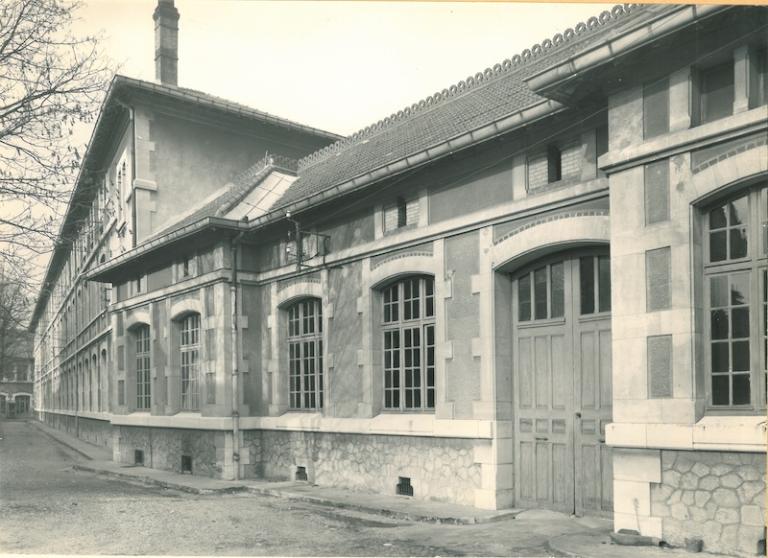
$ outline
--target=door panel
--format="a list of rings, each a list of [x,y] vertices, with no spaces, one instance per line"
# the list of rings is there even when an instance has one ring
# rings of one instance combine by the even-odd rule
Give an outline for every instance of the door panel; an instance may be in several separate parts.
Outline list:
[[[579,267],[586,255],[580,254],[532,266],[513,280],[514,319],[513,348],[516,455],[515,464],[516,505],[523,507],[543,507],[570,513],[575,512],[604,513],[612,510],[612,473],[610,449],[604,444],[605,424],[611,420],[611,348],[610,317],[598,303],[601,293],[598,287],[598,259],[588,261],[591,276],[581,277]],[[588,304],[582,304],[581,289],[593,289],[587,296]],[[521,283],[524,290],[523,308],[517,308]],[[546,292],[549,306],[542,304],[540,296]],[[548,281],[546,291],[540,279],[546,275]],[[584,308],[593,313],[582,317]]]
[[[576,495],[575,512],[606,515],[612,511],[612,471],[610,449],[605,443],[605,426],[611,419],[611,343],[610,318],[605,316],[580,317],[575,326],[580,340],[578,347],[580,354],[576,359],[575,382],[581,386],[576,391],[581,398],[575,401],[575,418],[576,422],[574,442],[578,458],[575,464],[576,486],[580,488]]]

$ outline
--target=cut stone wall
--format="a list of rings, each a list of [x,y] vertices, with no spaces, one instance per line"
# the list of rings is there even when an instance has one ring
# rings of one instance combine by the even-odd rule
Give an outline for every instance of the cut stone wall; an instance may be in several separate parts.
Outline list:
[[[80,417],[76,419],[75,416],[46,412],[41,413],[42,422],[51,427],[81,439],[92,444],[112,449],[112,426],[109,421],[105,421]]]
[[[480,464],[474,460],[475,440],[402,436],[345,434],[305,432],[248,431],[244,435],[243,451],[250,449],[251,474],[268,478],[294,479],[297,466],[305,466],[309,481],[319,485],[342,487],[346,489],[384,494],[395,494],[398,477],[410,477],[416,499],[427,499],[475,505],[475,490],[480,488],[481,480]]]
[[[704,543],[703,551],[745,555],[756,555],[759,541],[765,537],[765,484],[766,454],[699,451],[662,451],[661,457],[662,467],[661,483],[651,483],[651,515],[662,518],[663,539],[673,545],[684,544],[686,538],[701,538]]]
[[[192,457],[192,474],[222,479],[225,445],[225,432],[198,430],[116,426],[116,439],[117,447],[113,449],[113,459],[119,463],[133,464],[135,460],[135,450],[144,450],[144,464],[148,467],[176,472],[181,472],[181,455],[188,455]]]

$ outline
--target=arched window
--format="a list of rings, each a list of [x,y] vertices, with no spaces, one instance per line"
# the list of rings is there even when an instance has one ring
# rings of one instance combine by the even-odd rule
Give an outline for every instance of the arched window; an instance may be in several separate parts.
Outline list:
[[[151,357],[150,356],[150,329],[148,325],[141,325],[135,329],[135,339],[136,345],[135,349],[136,367],[136,408],[142,410],[150,409],[151,403],[150,376]]]
[[[705,291],[708,385],[708,403],[715,409],[728,408],[750,410],[764,409],[766,404],[766,375],[768,371],[768,187],[764,184],[711,205],[704,211],[705,248],[704,263]]]
[[[296,302],[287,308],[288,326],[287,342],[288,346],[289,380],[289,405],[291,409],[321,409],[323,405],[323,349],[322,334],[323,330],[322,305],[320,300],[312,298]]]
[[[385,287],[382,294],[382,319],[384,371],[384,408],[388,410],[408,410],[433,409],[435,402],[435,332],[434,309],[434,278],[417,276],[404,279]]]
[[[190,314],[181,320],[180,335],[181,333],[180,347],[181,379],[181,388],[182,410],[200,410],[199,378],[200,372],[199,368],[200,346],[200,314]]]

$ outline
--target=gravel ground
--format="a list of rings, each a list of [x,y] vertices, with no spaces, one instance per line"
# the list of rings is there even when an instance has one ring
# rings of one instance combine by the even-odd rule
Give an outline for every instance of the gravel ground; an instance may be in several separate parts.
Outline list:
[[[511,520],[482,525],[464,526],[432,525],[391,520],[383,517],[269,497],[251,495],[199,496],[109,479],[93,474],[72,471],[71,467],[80,457],[48,437],[33,426],[21,421],[5,421],[0,426],[0,553],[68,554],[354,556],[553,556],[546,544],[547,539],[561,534],[580,532],[586,529],[568,518],[539,518]]]

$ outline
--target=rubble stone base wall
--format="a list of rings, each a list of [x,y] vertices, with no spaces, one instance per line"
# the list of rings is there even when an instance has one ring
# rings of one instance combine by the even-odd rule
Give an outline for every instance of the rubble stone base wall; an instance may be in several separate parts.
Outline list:
[[[115,447],[113,451],[113,459],[118,463],[135,464],[135,450],[142,450],[144,454],[144,465],[148,467],[176,472],[182,472],[182,456],[187,455],[192,457],[192,474],[221,479],[224,459],[224,432],[203,430],[116,426]]]
[[[95,445],[112,448],[112,427],[111,422],[87,418],[77,417],[69,415],[47,412],[42,412],[40,415],[41,420],[44,424]]]
[[[686,538],[701,538],[704,543],[703,551],[753,556],[757,553],[758,541],[765,537],[765,484],[766,454],[699,451],[681,451],[663,450],[661,458],[662,468],[662,483],[651,483],[651,515],[662,518],[663,539],[673,545],[684,544]]]
[[[250,474],[267,478],[295,479],[297,467],[304,467],[309,481],[319,485],[342,487],[346,489],[384,494],[395,494],[399,477],[409,477],[415,497],[471,505],[475,504],[475,490],[481,486],[481,465],[475,462],[473,446],[491,442],[459,439],[381,435],[267,431],[244,431],[243,436],[243,452],[249,451]]]

